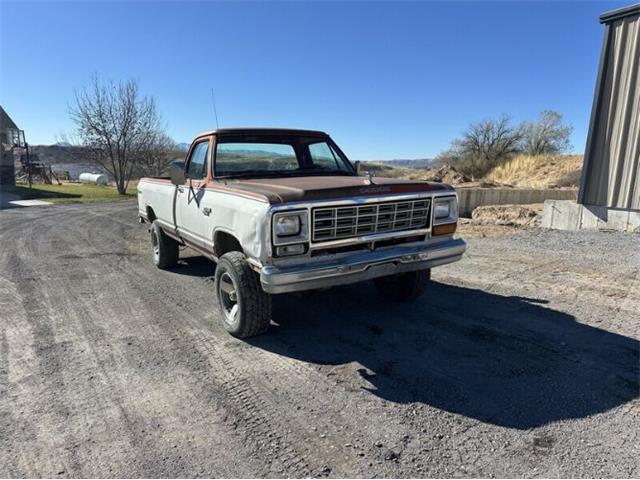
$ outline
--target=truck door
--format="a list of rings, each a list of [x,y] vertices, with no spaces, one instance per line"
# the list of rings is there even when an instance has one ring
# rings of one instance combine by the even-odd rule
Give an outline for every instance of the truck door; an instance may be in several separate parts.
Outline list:
[[[176,226],[179,234],[184,240],[192,242],[204,247],[210,248],[212,244],[212,232],[213,228],[202,203],[205,192],[205,188],[209,158],[211,154],[210,137],[198,141],[191,147],[185,168],[185,184],[177,187],[176,198]]]

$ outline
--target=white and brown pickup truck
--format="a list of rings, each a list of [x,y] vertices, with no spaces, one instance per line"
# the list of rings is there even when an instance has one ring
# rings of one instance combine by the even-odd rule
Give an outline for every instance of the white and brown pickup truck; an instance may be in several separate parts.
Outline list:
[[[139,219],[150,224],[154,263],[161,269],[173,267],[178,261],[180,246],[188,246],[216,262],[215,287],[223,325],[233,335],[244,338],[266,331],[271,319],[271,294],[320,289],[373,279],[382,293],[397,301],[414,299],[423,292],[429,281],[431,268],[459,260],[466,248],[464,240],[454,237],[458,218],[457,195],[452,187],[438,183],[363,176],[326,133],[306,130],[245,128],[241,129],[220,129],[199,135],[191,145],[184,162],[173,162],[170,178],[143,178],[138,185]]]

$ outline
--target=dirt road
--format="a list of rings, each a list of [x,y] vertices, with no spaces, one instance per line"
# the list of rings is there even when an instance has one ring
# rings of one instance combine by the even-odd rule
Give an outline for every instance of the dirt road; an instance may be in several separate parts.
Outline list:
[[[640,239],[637,235],[530,231],[499,237],[471,238],[464,261],[435,270],[430,293],[415,304],[400,306],[382,301],[370,285],[358,285],[310,295],[277,297],[271,332],[246,343],[229,337],[218,324],[212,280],[213,264],[193,255],[171,272],[158,271],[151,263],[146,226],[136,224],[134,203],[46,207],[0,211],[0,476],[54,477],[329,476],[541,476],[640,477],[639,339],[640,335]]]

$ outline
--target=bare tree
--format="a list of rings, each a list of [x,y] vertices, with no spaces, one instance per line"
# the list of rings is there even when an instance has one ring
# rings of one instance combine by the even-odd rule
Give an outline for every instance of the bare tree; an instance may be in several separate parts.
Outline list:
[[[562,117],[560,113],[553,111],[543,111],[537,121],[525,123],[523,127],[523,133],[522,148],[523,152],[530,155],[557,154],[567,151],[571,148],[570,138],[573,128],[563,124]]]
[[[166,173],[171,162],[179,158],[184,158],[184,152],[179,149],[175,141],[165,133],[159,132],[152,140],[146,150],[142,152],[137,167],[138,175],[162,176]]]
[[[162,132],[161,118],[157,111],[154,98],[140,95],[138,83],[133,80],[117,83],[100,81],[98,77],[94,76],[90,86],[75,92],[75,104],[69,108],[70,114],[77,127],[77,134],[82,144],[93,152],[93,159],[107,171],[115,180],[117,189],[120,194],[125,194],[132,175],[141,158]]]
[[[467,174],[477,177],[481,176],[497,165],[507,160],[520,149],[520,143],[523,137],[522,126],[512,126],[510,116],[504,115],[497,119],[486,119],[470,125],[465,131],[460,139],[453,140],[449,149],[441,153],[436,159],[436,163],[451,163]]]

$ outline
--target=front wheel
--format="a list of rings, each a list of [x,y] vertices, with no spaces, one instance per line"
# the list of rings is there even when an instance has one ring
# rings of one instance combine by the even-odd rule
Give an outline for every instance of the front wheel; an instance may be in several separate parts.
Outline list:
[[[234,251],[224,254],[220,259],[215,270],[215,285],[221,320],[224,327],[231,335],[240,338],[245,338],[257,335],[266,331],[269,327],[271,316],[271,296],[263,291],[258,276],[250,267],[243,253]]]
[[[386,297],[392,300],[401,302],[406,301],[411,301],[416,299],[424,293],[430,280],[430,269],[427,269],[387,276],[375,279],[374,283],[378,290]]]

